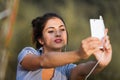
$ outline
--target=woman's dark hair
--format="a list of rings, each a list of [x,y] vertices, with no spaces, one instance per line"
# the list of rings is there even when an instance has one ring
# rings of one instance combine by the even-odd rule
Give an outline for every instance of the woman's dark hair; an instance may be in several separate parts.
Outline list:
[[[33,31],[33,35],[32,39],[34,44],[35,44],[36,48],[38,49],[43,46],[43,45],[38,42],[38,39],[43,37],[43,34],[42,33],[45,26],[48,20],[52,18],[56,18],[54,17],[58,18],[63,21],[64,25],[65,24],[64,20],[58,15],[54,13],[48,13],[44,14],[44,15],[40,17],[35,17],[37,18],[33,19],[32,23]]]

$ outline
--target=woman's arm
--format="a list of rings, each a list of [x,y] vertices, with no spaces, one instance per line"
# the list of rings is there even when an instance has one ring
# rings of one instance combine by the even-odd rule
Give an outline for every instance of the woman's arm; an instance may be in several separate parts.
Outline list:
[[[38,56],[31,54],[26,55],[21,62],[22,67],[28,70],[35,70],[41,68],[39,67],[50,68],[60,66],[71,63],[78,61],[82,59],[87,59],[91,54],[97,50],[98,50],[99,46],[101,46],[101,42],[96,38],[89,37],[89,38],[83,40],[81,44],[80,49],[76,51],[62,52],[54,52],[44,53],[43,55],[39,56]]]
[[[109,38],[107,35],[107,31],[106,29],[104,40],[104,48],[102,49],[97,50],[94,54],[95,57],[99,63],[97,67],[95,69],[92,74],[97,73],[99,72],[107,66],[110,62],[112,58],[112,49]],[[96,64],[98,62],[93,61],[91,62],[90,60],[89,62],[80,64],[71,71],[71,80],[81,80],[85,79],[85,77],[89,74],[92,69]]]
[[[77,61],[79,61],[81,59],[78,51],[72,51],[68,52],[52,52],[43,54],[39,56],[33,54],[29,54],[24,57],[20,64],[22,65],[22,67],[28,70],[35,70],[40,68],[41,67],[47,68],[51,68],[64,65],[70,63]]]
[[[79,65],[72,69],[71,73],[70,80],[84,80],[87,75],[89,74],[92,69],[96,64],[98,62],[94,61],[90,61],[88,62],[79,64]],[[104,67],[100,67],[99,64],[94,71],[91,73],[94,74],[100,72],[103,68],[104,70]]]

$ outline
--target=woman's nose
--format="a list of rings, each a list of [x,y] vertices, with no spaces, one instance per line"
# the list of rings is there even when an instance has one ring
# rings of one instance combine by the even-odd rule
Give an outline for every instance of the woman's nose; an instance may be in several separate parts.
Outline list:
[[[56,31],[56,37],[60,37],[61,36],[61,32],[60,31]]]

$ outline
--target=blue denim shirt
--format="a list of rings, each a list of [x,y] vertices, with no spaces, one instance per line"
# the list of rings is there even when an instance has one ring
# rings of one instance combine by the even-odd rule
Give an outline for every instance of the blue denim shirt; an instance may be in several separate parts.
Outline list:
[[[41,74],[42,70],[42,68],[38,69],[34,71],[30,71],[23,69],[20,63],[27,54],[34,54],[38,56],[40,56],[42,53],[41,49],[37,50],[33,49],[35,48],[30,47],[26,47],[19,53],[18,57],[18,61],[17,70],[16,80],[42,80]],[[68,64],[63,66],[57,67],[55,68],[54,75],[52,78],[52,80],[69,80],[71,69],[75,67],[77,65],[73,64]]]

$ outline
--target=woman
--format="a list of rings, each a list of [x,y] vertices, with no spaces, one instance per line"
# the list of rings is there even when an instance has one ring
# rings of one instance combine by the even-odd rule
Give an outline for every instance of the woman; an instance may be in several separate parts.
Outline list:
[[[102,43],[99,39],[91,37],[82,40],[80,47],[78,50],[66,52],[62,52],[62,50],[67,44],[67,32],[65,23],[61,17],[54,13],[48,13],[40,17],[38,17],[32,21],[33,33],[33,42],[35,43],[36,47],[36,49],[35,49],[31,47],[26,47],[19,53],[18,58],[17,75],[16,79],[19,80],[83,80],[91,70],[94,66],[97,63],[95,62],[99,61],[99,65],[97,66],[93,72],[93,74],[100,71],[110,63],[112,54],[112,50],[111,45],[109,39],[107,35],[108,30],[106,29],[105,33],[104,42],[104,47],[103,49],[99,49],[99,48],[102,44]],[[79,61],[83,59],[86,59],[92,55],[94,55],[95,56],[97,61],[92,61],[87,62],[85,63],[81,63],[77,65],[71,63]],[[100,54],[104,52],[104,55]],[[102,60],[101,58],[102,55]]]

